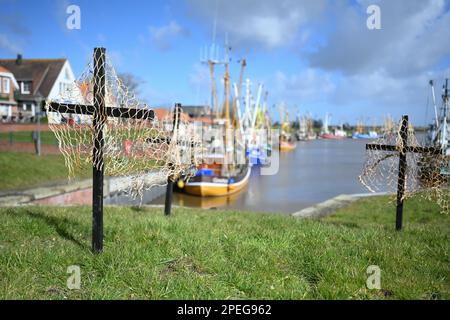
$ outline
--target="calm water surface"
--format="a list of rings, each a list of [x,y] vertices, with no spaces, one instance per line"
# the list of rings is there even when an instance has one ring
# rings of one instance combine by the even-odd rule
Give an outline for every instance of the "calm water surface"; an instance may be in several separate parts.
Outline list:
[[[280,154],[280,166],[277,174],[270,176],[260,176],[260,168],[252,167],[252,174],[247,188],[236,194],[226,197],[213,197],[205,198],[193,196],[178,192],[174,193],[174,205],[208,208],[224,208],[244,210],[291,213],[341,194],[364,193],[369,192],[358,182],[358,176],[361,172],[365,155],[365,145],[370,140],[319,140],[304,142],[298,142],[295,151]],[[164,204],[164,196],[152,201],[152,204]]]

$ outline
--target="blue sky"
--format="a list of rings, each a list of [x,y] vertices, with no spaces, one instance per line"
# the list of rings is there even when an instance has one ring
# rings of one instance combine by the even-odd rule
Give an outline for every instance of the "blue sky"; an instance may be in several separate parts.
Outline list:
[[[427,83],[429,79],[435,79],[439,87],[445,77],[450,77],[450,46],[443,44],[448,42],[450,26],[449,2],[443,0],[339,1],[317,0],[306,1],[292,0],[263,1],[253,0],[230,1],[222,0],[125,1],[121,0],[102,1],[0,0],[2,11],[0,15],[0,57],[13,58],[19,51],[27,58],[68,58],[76,75],[80,75],[88,62],[95,46],[105,46],[118,72],[130,72],[141,80],[141,96],[152,105],[170,105],[174,103],[197,104],[210,101],[209,78],[207,67],[200,64],[200,49],[212,42],[213,25],[216,16],[216,43],[222,45],[227,34],[232,51],[231,73],[232,81],[237,81],[239,74],[238,60],[245,57],[248,63],[245,75],[255,84],[262,82],[268,92],[270,105],[286,102],[293,117],[298,110],[302,113],[308,111],[317,117],[323,117],[326,112],[331,112],[333,123],[364,121],[368,124],[382,121],[383,115],[389,113],[398,119],[404,113],[410,114],[412,121],[420,125],[431,120],[430,90]],[[377,4],[381,11],[381,30],[368,30],[366,26],[367,8],[371,4]],[[67,8],[72,3],[81,8],[81,30],[66,29]],[[280,118],[277,110],[273,109],[273,118]],[[216,73],[222,73],[222,68],[218,67]]]

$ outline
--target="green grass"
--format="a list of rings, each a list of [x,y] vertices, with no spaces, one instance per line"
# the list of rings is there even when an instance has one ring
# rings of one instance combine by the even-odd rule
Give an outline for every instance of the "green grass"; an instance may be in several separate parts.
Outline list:
[[[32,136],[32,132],[30,131],[18,131],[16,132],[12,132],[12,139],[13,143],[16,142],[33,142]],[[41,143],[44,144],[54,145],[58,145],[58,141],[55,135],[50,131],[41,131]],[[0,141],[10,141],[10,133],[8,132],[0,132]]]
[[[324,220],[300,220],[287,216],[212,210],[206,211],[176,208],[170,218],[163,216],[162,209],[105,207],[105,248],[101,255],[93,255],[90,251],[91,214],[89,207],[25,207],[0,209],[0,299],[82,299],[222,299],[239,298],[284,299],[450,299],[449,217],[438,213],[439,209],[433,204],[408,199],[405,209],[405,229],[401,232],[394,231],[395,208],[386,202],[386,197],[362,200]],[[378,265],[381,269],[381,290],[366,289],[366,270],[369,265]],[[81,267],[81,290],[67,290],[67,267],[76,264]]]
[[[32,131],[19,131],[15,132],[12,132],[12,142],[33,142],[32,135]],[[117,138],[121,138],[124,140],[138,133],[134,130],[130,129],[116,128],[111,128],[109,133],[113,135]],[[58,140],[55,135],[52,131],[41,131],[41,143],[51,145],[58,145]],[[11,141],[11,132],[0,132],[0,141]],[[160,134],[157,130],[149,129],[142,129],[141,132],[145,131],[148,137],[154,137]],[[83,135],[84,139],[89,140],[91,139],[91,130],[86,130]],[[75,131],[69,131],[70,137],[74,138],[80,133]],[[65,135],[67,138],[67,133]]]
[[[0,152],[0,190],[19,189],[25,189],[38,186],[44,184],[48,184],[53,182],[66,181],[68,176],[68,171],[65,165],[63,155],[43,155],[39,156],[27,153]],[[87,170],[80,170],[79,178],[89,177],[91,172]]]

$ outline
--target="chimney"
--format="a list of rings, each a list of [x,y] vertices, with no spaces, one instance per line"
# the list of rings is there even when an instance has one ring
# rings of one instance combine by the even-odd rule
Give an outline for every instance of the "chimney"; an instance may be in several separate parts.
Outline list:
[[[16,65],[21,65],[22,63],[22,54],[17,54],[16,63]]]

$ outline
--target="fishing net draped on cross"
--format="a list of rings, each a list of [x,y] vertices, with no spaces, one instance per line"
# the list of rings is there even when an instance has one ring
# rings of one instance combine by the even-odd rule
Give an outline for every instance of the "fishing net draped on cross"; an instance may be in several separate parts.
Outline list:
[[[449,213],[450,207],[450,177],[445,171],[449,165],[450,157],[441,153],[429,152],[434,148],[428,148],[419,142],[414,132],[413,126],[408,127],[406,139],[403,140],[400,133],[400,124],[385,133],[366,149],[366,157],[362,172],[359,178],[360,182],[371,192],[381,192],[396,193],[398,188],[399,183],[404,185],[403,199],[416,195],[425,199],[430,200],[438,204],[443,213]],[[404,153],[406,161],[406,166],[401,169],[399,165],[401,151],[404,143],[403,141],[407,142],[408,151]],[[405,181],[399,181],[399,176],[404,176]],[[382,148],[382,146],[392,146],[392,148]],[[399,174],[399,170],[404,170],[404,174]]]
[[[60,90],[60,97],[45,104],[49,120],[49,126],[57,138],[60,150],[64,156],[65,162],[69,172],[69,177],[74,177],[79,171],[94,167],[104,170],[106,176],[128,176],[133,181],[122,191],[142,196],[143,190],[158,185],[165,185],[168,180],[183,177],[187,179],[194,173],[192,169],[197,166],[200,145],[193,128],[180,113],[168,113],[162,118],[158,118],[152,109],[139,101],[133,92],[129,91],[118,76],[107,56],[104,58],[102,77],[94,76],[96,63],[89,64],[78,80]],[[95,120],[94,113],[101,113],[100,121]],[[51,107],[58,102],[59,109]],[[105,108],[97,107],[104,104]]]

